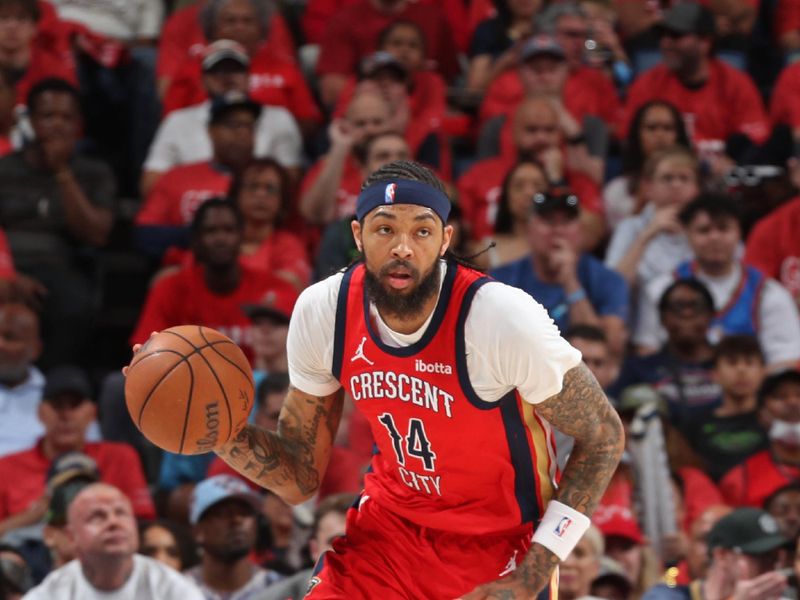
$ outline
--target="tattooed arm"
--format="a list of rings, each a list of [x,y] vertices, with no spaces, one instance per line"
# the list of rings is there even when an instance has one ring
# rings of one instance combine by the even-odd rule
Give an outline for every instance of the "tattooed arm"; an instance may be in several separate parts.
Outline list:
[[[333,441],[338,427],[343,405],[343,393],[341,389],[329,396],[319,397],[302,392],[291,386],[280,414],[277,433],[248,424],[239,435],[216,452],[225,462],[242,474],[261,486],[269,489],[291,504],[297,504],[313,496],[319,486],[329,460]]]
[[[588,368],[582,363],[565,373],[562,392],[535,406],[537,413],[561,431],[575,438],[575,444],[554,497],[557,500],[588,516],[594,511],[616,468],[624,448],[624,434],[620,420]],[[535,543],[513,573],[497,581],[480,587],[465,598],[498,600],[531,599],[548,583],[552,572],[559,561],[555,554],[540,544]]]

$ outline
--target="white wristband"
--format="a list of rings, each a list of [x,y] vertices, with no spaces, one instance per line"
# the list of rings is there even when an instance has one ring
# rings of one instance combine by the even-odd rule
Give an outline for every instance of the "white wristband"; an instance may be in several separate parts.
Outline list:
[[[556,500],[551,500],[531,540],[540,544],[552,551],[562,562],[566,559],[591,525],[591,520],[587,516]]]

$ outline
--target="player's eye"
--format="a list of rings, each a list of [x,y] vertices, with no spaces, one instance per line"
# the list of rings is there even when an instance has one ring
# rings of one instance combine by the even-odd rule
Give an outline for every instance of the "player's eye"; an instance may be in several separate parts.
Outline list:
[[[431,230],[426,228],[418,230],[417,234],[421,237],[429,237],[431,234]]]
[[[377,232],[380,234],[385,234],[383,235],[389,234],[391,233],[391,229],[390,227],[385,225],[382,225],[377,228]]]

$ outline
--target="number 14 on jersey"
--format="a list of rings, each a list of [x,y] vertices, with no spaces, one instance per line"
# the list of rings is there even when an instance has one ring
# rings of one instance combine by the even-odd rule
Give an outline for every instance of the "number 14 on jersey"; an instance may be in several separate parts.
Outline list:
[[[393,416],[389,413],[384,413],[379,416],[378,420],[388,432],[396,458],[401,479],[405,485],[415,490],[429,494],[441,496],[440,476],[422,474],[412,471],[407,463],[412,458],[418,459],[424,471],[434,472],[437,455],[432,449],[426,433],[423,421],[417,418],[410,418],[407,427],[407,434],[403,436],[396,425]]]

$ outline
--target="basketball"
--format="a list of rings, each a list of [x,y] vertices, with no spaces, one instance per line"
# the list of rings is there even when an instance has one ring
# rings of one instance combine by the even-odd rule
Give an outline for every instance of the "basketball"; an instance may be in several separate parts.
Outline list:
[[[125,393],[127,407],[133,421],[147,439],[164,450],[179,454],[199,454],[214,450],[236,435],[246,424],[253,404],[254,392],[250,365],[242,351],[232,340],[215,330],[197,325],[187,325],[167,329],[151,337],[135,355],[127,371]]]

